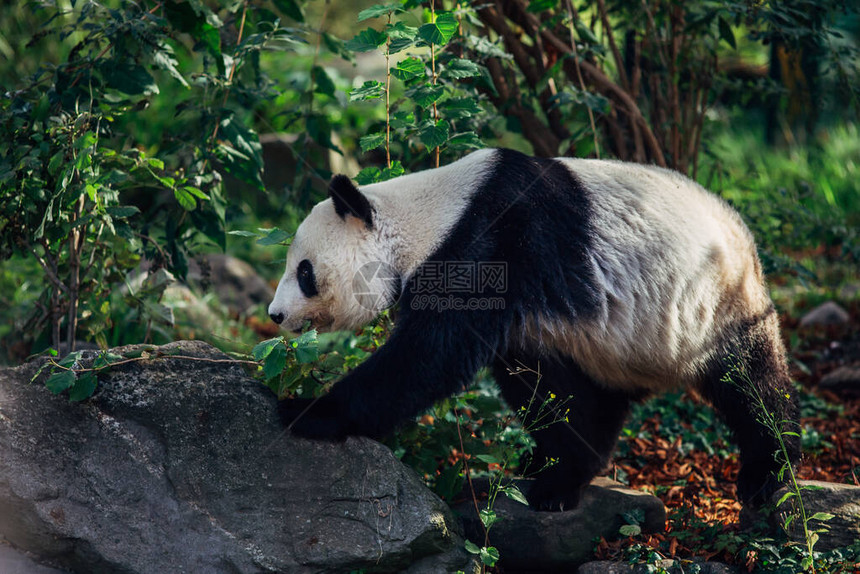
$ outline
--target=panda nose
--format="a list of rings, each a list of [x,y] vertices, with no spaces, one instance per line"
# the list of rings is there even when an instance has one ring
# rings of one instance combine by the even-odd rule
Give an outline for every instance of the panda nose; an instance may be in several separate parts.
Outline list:
[[[269,315],[272,320],[273,321],[277,324],[281,324],[283,322],[284,318],[284,314],[282,313],[270,313]]]

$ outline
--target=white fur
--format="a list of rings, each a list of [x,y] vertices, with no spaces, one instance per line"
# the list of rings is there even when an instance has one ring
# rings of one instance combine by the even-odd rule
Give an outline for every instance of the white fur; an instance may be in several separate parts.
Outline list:
[[[373,230],[367,230],[363,223],[349,215],[344,221],[336,214],[331,198],[316,205],[298,228],[287,257],[286,269],[269,309],[270,314],[284,313],[284,328],[297,331],[307,318],[320,330],[354,329],[372,320],[385,306],[371,307],[360,305],[354,293],[353,282],[356,273],[367,263],[381,262],[391,266],[404,278],[408,278],[444,239],[450,230],[461,218],[469,200],[491,168],[495,150],[479,150],[458,161],[438,169],[416,173],[360,188],[375,210]],[[297,285],[296,268],[302,259],[310,259],[317,278],[319,294],[311,298],[305,297]],[[386,288],[380,281],[371,285],[380,293]]]
[[[668,170],[610,161],[562,159],[593,197],[596,236],[591,254],[604,297],[599,318],[570,325],[551,317],[533,317],[527,329],[545,345],[574,358],[592,377],[614,388],[636,388],[665,389],[669,383],[687,383],[695,380],[714,351],[717,338],[725,335],[735,322],[766,311],[770,305],[752,237],[736,213],[723,202],[687,178]]]

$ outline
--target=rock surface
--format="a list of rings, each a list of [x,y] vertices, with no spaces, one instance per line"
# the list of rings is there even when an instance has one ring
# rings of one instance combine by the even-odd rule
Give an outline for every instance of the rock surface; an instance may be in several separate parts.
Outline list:
[[[274,296],[274,291],[248,263],[226,254],[215,253],[201,256],[189,263],[188,279],[201,293],[214,292],[218,300],[232,312],[238,314],[245,314],[259,304],[268,305]]]
[[[836,392],[844,392],[854,394],[860,394],[860,365],[839,367],[823,377],[819,384],[820,388]]]
[[[372,572],[439,572],[463,568],[468,560],[449,509],[382,445],[367,439],[350,439],[340,444],[319,443],[286,437],[276,417],[274,396],[215,349],[199,342],[182,342],[155,348],[152,359],[116,367],[103,376],[92,400],[70,404],[65,396],[52,396],[41,383],[29,383],[35,366],[0,370],[0,535],[16,547],[32,553],[47,563],[75,572],[130,573],[175,572],[201,573],[334,572],[362,569]],[[177,354],[197,359],[169,358]]]
[[[833,325],[839,325],[848,323],[850,319],[848,312],[838,304],[832,301],[828,301],[812,309],[803,316],[800,321],[800,327],[828,326]]]
[[[541,512],[501,495],[497,497],[493,508],[499,520],[491,528],[490,543],[498,549],[501,557],[500,565],[507,571],[550,572],[569,572],[593,557],[594,539],[601,536],[612,538],[618,535],[618,530],[625,523],[622,514],[639,510],[645,518],[640,527],[646,532],[660,532],[665,528],[666,510],[661,501],[650,494],[630,489],[607,478],[596,478],[586,490],[580,504],[575,510],[566,512]],[[483,542],[484,533],[472,499],[455,505],[454,510],[462,518],[466,537],[476,543]],[[486,482],[474,481],[477,493],[486,492]],[[518,484],[523,492],[527,492],[529,481],[522,481]]]
[[[804,480],[798,482],[802,487],[808,486],[813,488],[801,490],[805,513],[811,518],[815,513],[822,512],[832,514],[834,518],[824,521],[812,520],[809,524],[810,530],[826,529],[819,533],[819,539],[815,547],[815,551],[824,551],[846,546],[860,540],[860,487],[846,484]],[[799,520],[795,518],[790,534],[795,540],[802,541],[802,532],[799,526]],[[775,505],[787,491],[785,487],[773,495],[772,501]],[[783,507],[790,510],[793,499],[788,499],[777,511],[783,511]],[[773,520],[779,520],[779,515],[784,512],[778,512],[773,514]]]

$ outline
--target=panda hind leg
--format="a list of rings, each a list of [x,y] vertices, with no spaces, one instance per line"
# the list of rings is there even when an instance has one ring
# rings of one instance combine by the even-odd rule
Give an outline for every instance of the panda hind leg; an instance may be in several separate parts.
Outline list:
[[[570,359],[531,355],[524,353],[508,353],[505,357],[496,361],[493,369],[495,378],[507,403],[520,417],[536,444],[528,464],[520,472],[525,476],[534,476],[535,480],[527,495],[530,505],[539,510],[572,510],[578,505],[583,491],[593,478],[606,467],[630,408],[631,396],[602,388],[589,377]]]
[[[738,495],[743,504],[753,509],[761,507],[784,482],[779,478],[786,463],[796,466],[800,460],[799,418],[797,402],[784,357],[784,351],[780,337],[776,313],[771,311],[738,327],[732,338],[709,368],[702,389],[704,395],[713,405],[729,427],[739,448],[741,467],[737,481]],[[778,429],[781,437],[771,428],[763,423],[764,417],[769,417]]]

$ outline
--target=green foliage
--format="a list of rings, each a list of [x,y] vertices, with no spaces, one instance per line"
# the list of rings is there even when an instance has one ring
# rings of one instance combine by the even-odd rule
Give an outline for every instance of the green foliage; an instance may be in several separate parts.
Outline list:
[[[140,3],[75,3],[67,13],[65,4],[46,3],[28,17],[5,7],[6,15],[47,21],[45,27],[29,40],[39,49],[50,41],[63,46],[63,56],[55,63],[37,63],[0,101],[0,260],[33,259],[40,265],[44,278],[41,293],[35,295],[25,331],[38,340],[47,332],[54,349],[64,342],[71,349],[80,334],[106,347],[111,317],[112,294],[145,257],[154,273],[163,267],[184,278],[191,255],[204,243],[225,249],[225,201],[216,167],[259,188],[262,157],[255,133],[227,106],[238,93],[247,109],[270,94],[258,64],[261,51],[282,50],[301,39],[295,30],[281,27],[275,13],[248,14],[246,3],[209,4],[153,1]],[[157,302],[164,286],[133,296],[145,322],[170,322],[171,318]],[[153,111],[175,119],[151,140],[141,127],[152,118]],[[281,1],[276,4],[294,19],[301,20],[300,7],[293,2]],[[235,41],[224,45],[221,33],[239,25]]]

